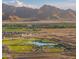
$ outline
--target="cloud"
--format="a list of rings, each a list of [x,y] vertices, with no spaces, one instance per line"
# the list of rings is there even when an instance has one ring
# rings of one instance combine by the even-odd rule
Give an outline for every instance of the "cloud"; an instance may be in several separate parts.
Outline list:
[[[76,4],[74,3],[57,3],[53,4],[49,4],[55,6],[62,9],[71,9],[76,10]]]
[[[34,5],[28,4],[26,4],[18,0],[10,0],[12,1],[4,2],[5,3],[9,5],[12,5],[16,7],[24,7],[22,6],[26,7],[33,8],[38,8]]]
[[[51,0],[49,1],[49,0],[40,0],[40,1],[46,1],[42,3],[42,2],[37,2],[37,3],[35,2],[36,4],[32,4],[32,1],[28,3],[27,0],[25,2],[23,0],[9,0],[8,2],[4,2],[8,4],[10,4],[16,6],[16,7],[22,7],[22,6],[25,6],[25,7],[30,7],[30,8],[40,8],[42,5],[47,4],[49,5],[55,6],[62,9],[72,9],[75,10],[76,9],[75,0]],[[36,0],[33,0],[36,1]],[[39,0],[38,1],[39,1]],[[31,4],[30,3],[31,3]],[[38,4],[37,4],[38,3]],[[41,3],[41,4],[40,3]],[[40,4],[40,5],[39,5]]]
[[[26,4],[22,2],[17,0],[15,6],[18,7],[23,7],[21,6],[32,8],[36,8],[36,6],[30,4]]]

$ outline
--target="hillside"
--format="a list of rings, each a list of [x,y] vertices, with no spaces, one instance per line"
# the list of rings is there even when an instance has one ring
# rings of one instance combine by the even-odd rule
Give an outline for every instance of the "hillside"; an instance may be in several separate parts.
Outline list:
[[[46,21],[44,20],[58,20],[71,21],[75,21],[76,16],[76,12],[70,9],[65,10],[52,6],[48,5],[44,5],[38,9],[34,9],[29,7],[23,7],[25,6],[21,7],[16,7],[11,5],[3,4],[2,5],[3,9],[2,7],[3,11],[1,12],[3,13],[2,17],[3,21],[8,21],[6,20],[10,21],[14,19],[15,22],[16,20],[20,21],[19,19],[21,19],[21,21],[25,21],[29,20],[27,21],[31,20],[32,22],[34,20],[35,21],[42,20]],[[16,19],[14,18],[15,16],[16,18]],[[11,18],[10,19],[10,17],[11,17]]]

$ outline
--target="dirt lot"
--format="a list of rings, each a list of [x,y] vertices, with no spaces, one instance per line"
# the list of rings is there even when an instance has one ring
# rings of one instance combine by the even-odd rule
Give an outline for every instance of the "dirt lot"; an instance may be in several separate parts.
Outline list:
[[[74,28],[64,28],[62,29],[40,29],[42,30],[38,32],[37,35],[34,35],[41,38],[54,38],[66,41],[71,42],[75,44],[76,38],[76,29]]]

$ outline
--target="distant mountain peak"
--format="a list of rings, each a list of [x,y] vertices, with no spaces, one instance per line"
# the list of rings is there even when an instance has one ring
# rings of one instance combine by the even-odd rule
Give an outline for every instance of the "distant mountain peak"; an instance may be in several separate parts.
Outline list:
[[[3,4],[2,3],[3,9],[3,19],[5,19],[11,15],[13,15],[21,18],[26,18],[35,19],[35,17],[38,21],[38,19],[43,20],[41,19],[46,20],[62,20],[60,19],[67,20],[74,20],[76,16],[75,14],[77,13],[71,9],[64,10],[50,5],[44,5],[38,9],[35,9],[23,6],[21,7],[15,7],[11,5]],[[16,1],[16,3],[17,3],[17,2]],[[11,16],[11,17],[12,17],[13,16]]]
[[[49,5],[45,5],[47,4],[43,5],[42,7],[39,8],[56,8],[56,7]]]

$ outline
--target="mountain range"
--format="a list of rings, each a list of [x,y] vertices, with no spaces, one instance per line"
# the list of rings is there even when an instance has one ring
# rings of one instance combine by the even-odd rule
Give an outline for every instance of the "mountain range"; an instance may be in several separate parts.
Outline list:
[[[23,6],[21,7],[17,7],[10,5],[4,4],[3,2],[2,7],[2,20],[5,21],[31,21],[29,20],[33,21],[46,20],[60,20],[71,21],[75,21],[76,17],[76,11],[72,10],[73,9],[68,9],[66,10],[58,8],[54,6],[48,5],[44,5],[38,9],[36,9],[28,7]]]

